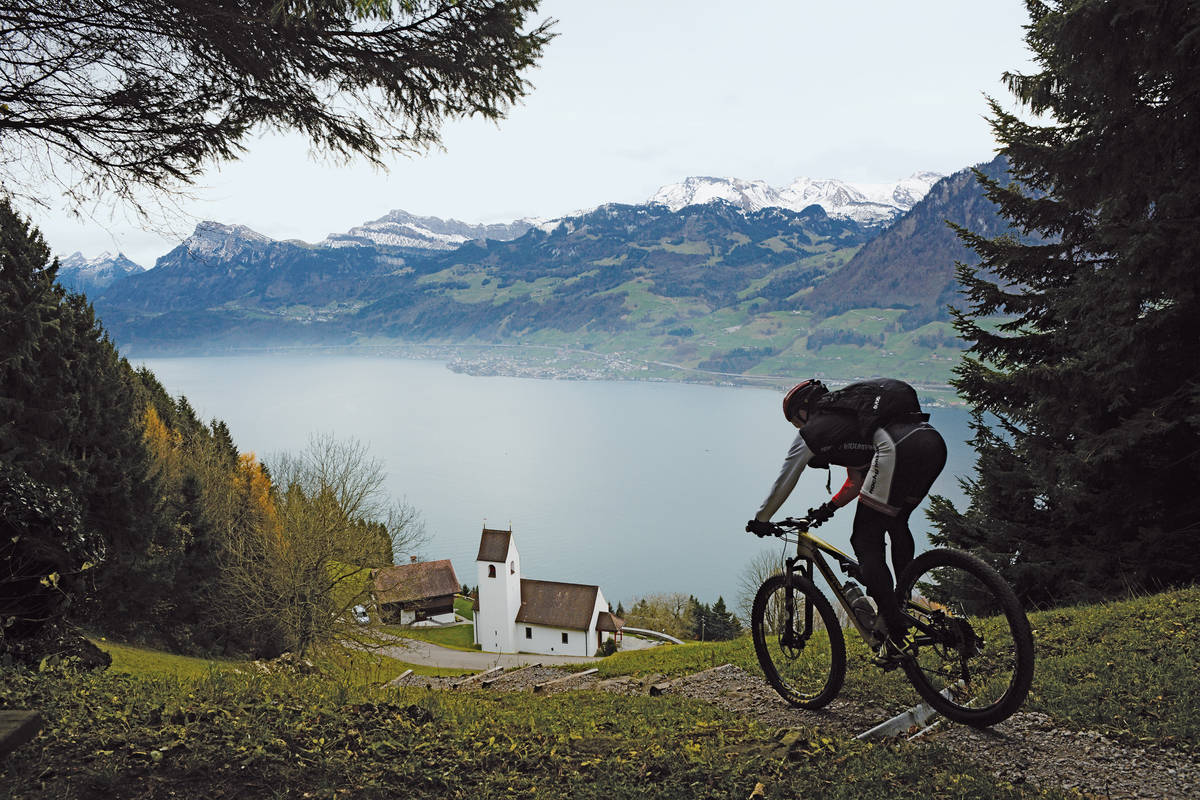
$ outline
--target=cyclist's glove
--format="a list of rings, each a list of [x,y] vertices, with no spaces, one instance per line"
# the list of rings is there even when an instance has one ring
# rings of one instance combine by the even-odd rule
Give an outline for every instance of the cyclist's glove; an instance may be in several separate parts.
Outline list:
[[[755,534],[756,536],[763,537],[775,534],[775,527],[772,523],[755,519],[750,519],[746,525],[746,531]]]
[[[810,508],[806,513],[806,517],[810,520],[811,527],[815,528],[827,521],[832,517],[837,508],[832,502],[827,502],[816,508]]]

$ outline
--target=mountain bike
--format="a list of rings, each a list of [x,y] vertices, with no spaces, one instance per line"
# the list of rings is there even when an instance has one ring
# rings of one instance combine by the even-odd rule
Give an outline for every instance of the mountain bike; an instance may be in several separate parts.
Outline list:
[[[943,548],[922,552],[898,575],[896,597],[911,627],[904,639],[873,661],[886,670],[900,666],[918,693],[935,709],[951,720],[978,727],[993,725],[1014,713],[1027,697],[1034,673],[1034,647],[1031,627],[1016,594],[993,568],[971,553]],[[758,590],[752,606],[751,625],[756,655],[769,683],[789,704],[808,709],[822,708],[834,699],[845,681],[846,645],[841,622],[828,598],[814,582],[814,568],[821,574],[848,621],[872,650],[878,649],[884,638],[864,611],[861,591],[851,580],[843,584],[826,560],[827,555],[845,577],[862,582],[859,562],[809,532],[810,520],[790,517],[775,523],[773,535],[796,547],[795,555],[786,558],[784,572],[767,578]]]

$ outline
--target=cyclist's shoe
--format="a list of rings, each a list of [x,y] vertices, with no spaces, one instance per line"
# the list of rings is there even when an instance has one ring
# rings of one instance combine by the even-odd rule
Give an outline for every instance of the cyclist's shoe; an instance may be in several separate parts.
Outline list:
[[[878,648],[872,662],[885,670],[893,670],[914,657],[915,649],[915,641],[911,631],[901,636],[898,641],[890,637],[886,638]]]

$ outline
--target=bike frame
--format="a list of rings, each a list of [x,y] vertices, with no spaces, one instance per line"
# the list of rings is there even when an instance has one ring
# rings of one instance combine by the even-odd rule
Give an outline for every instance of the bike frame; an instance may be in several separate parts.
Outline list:
[[[796,555],[784,559],[788,573],[797,573],[812,581],[814,565],[826,582],[850,623],[867,644],[871,646],[871,633],[861,623],[841,591],[841,580],[821,554],[824,553],[835,559],[842,573],[848,577],[862,580],[858,562],[850,556],[806,530],[797,529],[792,532],[784,534],[781,538],[787,543],[796,545]],[[812,609],[806,606],[804,628],[806,636],[812,629]],[[792,594],[789,587],[785,601],[789,618],[793,615]]]

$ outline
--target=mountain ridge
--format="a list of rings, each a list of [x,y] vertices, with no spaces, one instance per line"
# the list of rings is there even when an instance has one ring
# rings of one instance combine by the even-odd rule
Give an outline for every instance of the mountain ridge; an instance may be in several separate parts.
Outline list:
[[[905,215],[864,246],[839,273],[837,280],[816,287],[807,302],[807,307],[820,314],[833,315],[867,304],[905,308],[913,325],[949,317],[948,307],[960,301],[954,267],[958,262],[976,264],[977,256],[963,244],[947,222],[966,227],[985,237],[994,237],[1011,229],[976,181],[974,171],[978,170],[989,178],[1002,181],[1008,173],[1007,160],[998,156],[990,161],[957,172],[939,181]]]
[[[686,206],[722,200],[751,213],[772,206],[798,212],[812,205],[820,206],[831,218],[848,219],[870,226],[884,224],[910,208],[942,176],[925,171],[891,183],[857,183],[831,179],[798,178],[782,189],[773,188],[763,181],[695,176],[661,187],[646,203],[659,203],[676,212]],[[418,215],[396,208],[379,217],[312,243],[296,240],[274,240],[244,225],[207,220],[198,223],[193,234],[186,239],[193,251],[209,251],[220,247],[220,241],[237,246],[230,236],[236,232],[242,240],[264,244],[275,241],[288,241],[299,246],[338,248],[360,246],[375,246],[406,250],[451,250],[477,239],[506,241],[518,238],[534,227],[549,231],[562,222],[596,211],[595,207],[552,219],[529,217],[506,222],[469,223],[453,218]],[[80,252],[68,258],[88,261]],[[98,258],[112,258],[107,252]]]
[[[717,196],[673,210],[661,203],[603,205],[584,213],[530,227],[512,239],[474,238],[452,249],[415,248],[364,240],[349,248],[273,240],[242,227],[206,224],[144,274],[115,281],[95,301],[118,343],[152,351],[203,352],[230,348],[366,342],[532,345],[563,348],[562,352],[637,354],[644,362],[710,374],[789,374],[799,367],[840,379],[900,370],[919,380],[945,383],[959,347],[943,306],[956,292],[953,264],[967,253],[942,220],[977,218],[995,212],[968,170],[939,180],[905,215],[885,227],[832,216],[816,203],[797,211],[770,205],[751,211]],[[404,213],[400,224],[423,219]]]
[[[631,324],[625,301],[631,292],[649,291],[701,314],[734,302],[750,281],[765,281],[763,289],[777,301],[820,278],[873,235],[855,222],[830,218],[818,206],[799,213],[771,207],[751,214],[721,201],[672,212],[664,206],[610,204],[545,229],[534,227],[513,241],[473,240],[452,251],[416,251],[372,245],[336,249],[269,239],[242,227],[207,224],[158,261],[155,269],[111,285],[96,301],[118,336],[165,312],[195,312],[286,315],[295,306],[323,309],[328,329],[382,330],[386,335],[424,338],[466,335],[493,338],[546,326],[563,331],[577,330],[586,312],[591,328],[614,332]],[[161,331],[162,319],[151,324]]]
[[[129,275],[138,274],[146,270],[121,253],[113,254],[106,252],[89,259],[77,250],[70,255],[60,259],[57,280],[65,289],[85,293],[94,293]]]

